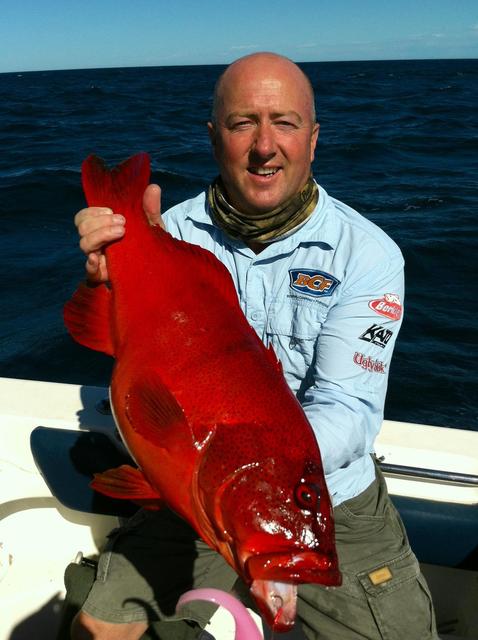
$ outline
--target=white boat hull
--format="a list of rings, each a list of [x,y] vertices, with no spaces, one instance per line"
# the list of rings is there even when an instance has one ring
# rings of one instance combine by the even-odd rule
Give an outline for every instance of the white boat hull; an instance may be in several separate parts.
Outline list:
[[[115,430],[111,415],[103,415],[96,408],[107,395],[107,390],[103,388],[0,378],[0,600],[2,614],[0,618],[0,640],[50,640],[54,637],[64,596],[63,571],[80,551],[86,556],[97,554],[105,540],[106,533],[118,524],[118,518],[84,513],[64,507],[51,494],[33,459],[30,448],[31,431],[39,426],[73,430],[100,431],[110,434]],[[478,475],[478,432],[385,421],[377,446],[377,455],[389,463],[416,467],[446,470]],[[478,638],[478,572],[433,566],[424,568],[432,587],[439,616],[443,622],[460,616],[459,622],[449,626],[449,631],[464,638]],[[396,496],[409,496],[451,504],[462,504],[478,510],[478,485],[460,485],[395,475],[386,478],[390,493]],[[219,640],[228,640],[234,638],[234,625],[230,614],[221,609],[214,617],[209,630]],[[288,637],[302,637],[296,633]]]

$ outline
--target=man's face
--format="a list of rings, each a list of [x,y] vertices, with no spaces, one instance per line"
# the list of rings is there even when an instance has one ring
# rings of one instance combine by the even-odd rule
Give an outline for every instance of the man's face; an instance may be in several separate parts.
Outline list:
[[[307,83],[298,69],[286,61],[253,59],[248,61],[244,60],[230,68],[223,80],[216,116],[216,124],[208,124],[215,155],[230,203],[243,213],[259,213],[269,211],[282,204],[298,192],[307,182],[317,140],[319,127],[312,119],[311,95]]]

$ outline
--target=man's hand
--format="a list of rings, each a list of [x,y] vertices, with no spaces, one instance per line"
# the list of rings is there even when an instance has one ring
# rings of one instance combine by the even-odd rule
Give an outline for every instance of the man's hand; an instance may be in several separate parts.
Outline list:
[[[86,265],[87,281],[95,283],[100,283],[109,281],[104,252],[105,246],[122,238],[125,232],[125,217],[114,213],[110,208],[96,207],[88,207],[78,212],[74,219],[80,238],[80,248],[87,257]],[[160,187],[154,183],[146,188],[143,198],[143,209],[148,218],[151,225],[159,225],[165,228],[161,218],[161,209],[160,205],[161,193]]]

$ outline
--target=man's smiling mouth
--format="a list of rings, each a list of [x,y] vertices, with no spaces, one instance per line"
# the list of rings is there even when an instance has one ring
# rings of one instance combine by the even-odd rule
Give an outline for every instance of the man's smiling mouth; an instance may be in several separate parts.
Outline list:
[[[264,176],[271,176],[275,175],[279,170],[280,172],[280,168],[274,167],[249,167],[248,170],[251,173],[255,175]]]

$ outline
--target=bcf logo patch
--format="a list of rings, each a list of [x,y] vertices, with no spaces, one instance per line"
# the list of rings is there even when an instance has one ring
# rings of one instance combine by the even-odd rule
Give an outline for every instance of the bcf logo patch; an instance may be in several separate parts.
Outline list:
[[[290,281],[290,287],[294,290],[301,293],[315,297],[321,297],[330,296],[336,288],[340,282],[337,278],[327,273],[315,270],[305,269],[289,269]]]

